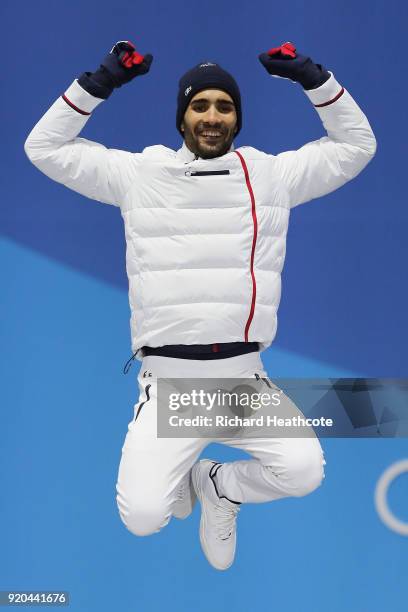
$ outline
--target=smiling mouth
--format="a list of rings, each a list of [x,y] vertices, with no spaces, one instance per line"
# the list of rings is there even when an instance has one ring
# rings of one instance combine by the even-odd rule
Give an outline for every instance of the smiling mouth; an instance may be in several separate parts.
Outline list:
[[[220,131],[205,130],[198,135],[207,141],[216,141],[220,139],[223,135]]]

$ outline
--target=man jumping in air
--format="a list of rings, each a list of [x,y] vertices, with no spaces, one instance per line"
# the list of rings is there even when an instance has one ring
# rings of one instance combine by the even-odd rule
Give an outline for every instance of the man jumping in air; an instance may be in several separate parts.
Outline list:
[[[233,563],[236,545],[236,520],[241,504],[266,502],[290,496],[303,496],[315,490],[323,480],[325,459],[316,435],[303,438],[224,438],[220,442],[244,450],[251,457],[223,464],[198,457],[211,440],[207,438],[157,437],[157,382],[159,378],[268,378],[259,354],[272,344],[276,333],[289,215],[293,207],[332,192],[359,174],[376,153],[376,140],[364,114],[350,95],[324,67],[297,53],[293,44],[287,43],[259,55],[259,60],[270,75],[298,82],[320,117],[327,135],[296,150],[272,155],[248,146],[234,147],[233,141],[242,128],[241,94],[234,78],[216,63],[206,60],[186,72],[179,81],[176,126],[184,141],[177,152],[163,145],[150,146],[137,153],[111,149],[78,136],[97,106],[110,96],[113,90],[150,71],[152,55],[140,55],[129,41],[118,41],[95,72],[85,72],[68,87],[33,128],[24,145],[27,156],[42,173],[85,196],[120,208],[125,227],[133,357],[142,362],[138,378],[140,394],[123,446],[116,488],[120,516],[127,528],[139,537],[160,531],[172,517],[187,518],[197,498],[201,501],[200,543],[209,562],[220,571]]]

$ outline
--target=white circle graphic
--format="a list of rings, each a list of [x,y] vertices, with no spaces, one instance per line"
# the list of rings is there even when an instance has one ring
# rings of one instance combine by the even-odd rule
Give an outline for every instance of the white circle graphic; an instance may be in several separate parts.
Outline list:
[[[389,487],[394,480],[400,475],[404,473],[408,473],[408,459],[396,462],[387,468],[377,482],[375,493],[375,503],[378,514],[386,526],[400,535],[408,536],[408,523],[400,520],[392,513],[388,505],[387,496]]]

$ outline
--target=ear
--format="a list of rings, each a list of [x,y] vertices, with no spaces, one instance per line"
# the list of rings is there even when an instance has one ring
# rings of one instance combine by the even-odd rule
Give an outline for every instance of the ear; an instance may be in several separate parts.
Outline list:
[[[184,132],[184,122],[182,122],[180,126],[181,131]]]

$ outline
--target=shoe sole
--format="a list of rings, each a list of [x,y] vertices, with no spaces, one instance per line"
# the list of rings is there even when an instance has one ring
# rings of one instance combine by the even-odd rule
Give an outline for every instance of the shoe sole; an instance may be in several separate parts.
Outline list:
[[[199,532],[200,542],[203,551],[208,562],[216,569],[222,571],[228,569],[232,564],[234,560],[227,566],[220,567],[215,565],[210,559],[207,553],[206,542],[204,537],[205,515],[202,499],[204,496],[201,486],[200,486],[196,475],[196,471],[198,471],[201,463],[207,463],[207,460],[203,460],[193,467],[192,472],[192,483],[197,496],[200,501],[201,505],[201,515]],[[217,462],[210,461],[212,465],[216,464]]]

